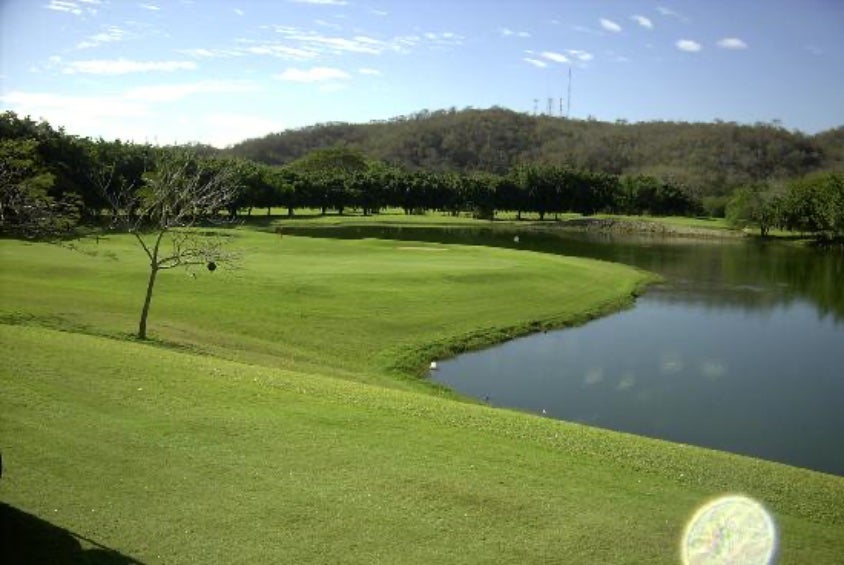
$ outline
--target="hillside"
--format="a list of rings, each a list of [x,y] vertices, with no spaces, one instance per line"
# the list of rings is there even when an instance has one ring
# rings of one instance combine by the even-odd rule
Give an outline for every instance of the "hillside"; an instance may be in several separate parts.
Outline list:
[[[649,174],[676,179],[701,195],[728,194],[737,186],[758,180],[797,177],[818,169],[841,170],[844,165],[844,127],[811,136],[786,130],[774,124],[741,125],[729,122],[701,123],[668,122],[614,123],[527,115],[500,108],[427,111],[386,121],[363,124],[329,123],[276,133],[237,144],[225,152],[268,164],[284,165],[317,148],[340,145],[360,150],[368,156],[414,169],[505,172],[516,163],[531,161],[572,165],[579,168],[616,174]]]

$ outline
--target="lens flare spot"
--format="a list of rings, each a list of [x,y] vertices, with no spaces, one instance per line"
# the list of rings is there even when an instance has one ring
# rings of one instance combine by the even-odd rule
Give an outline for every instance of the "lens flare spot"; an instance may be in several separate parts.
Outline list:
[[[592,386],[598,384],[602,382],[604,378],[603,373],[603,369],[599,367],[590,369],[587,373],[584,380],[584,384],[588,386]]]
[[[616,389],[619,391],[625,391],[630,389],[634,387],[636,383],[636,379],[634,374],[629,373],[625,373],[622,377],[617,385]]]
[[[776,529],[773,519],[763,506],[751,498],[740,495],[729,495],[713,500],[698,509],[686,527],[682,543],[682,560],[685,565],[712,565],[734,563],[766,565],[772,563],[776,548]]]
[[[675,374],[680,372],[685,368],[685,364],[679,355],[675,353],[666,353],[661,355],[660,364],[660,373],[664,375],[671,374]]]
[[[710,380],[718,380],[726,374],[726,367],[721,363],[713,361],[706,361],[701,365],[700,372],[706,378]]]

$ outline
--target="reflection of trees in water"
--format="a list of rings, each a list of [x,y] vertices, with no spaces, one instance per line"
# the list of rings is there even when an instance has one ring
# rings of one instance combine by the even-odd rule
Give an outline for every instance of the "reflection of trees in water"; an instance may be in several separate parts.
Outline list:
[[[475,228],[434,228],[365,226],[336,228],[284,228],[290,234],[353,239],[365,237],[512,248],[599,259],[632,265],[664,276],[671,292],[657,292],[659,300],[700,304],[713,308],[740,308],[746,310],[767,310],[802,299],[814,304],[822,316],[832,315],[837,322],[844,320],[844,250],[807,248],[782,243],[733,240],[703,240],[627,234],[562,232],[545,229]],[[518,241],[514,241],[514,233],[519,235]]]

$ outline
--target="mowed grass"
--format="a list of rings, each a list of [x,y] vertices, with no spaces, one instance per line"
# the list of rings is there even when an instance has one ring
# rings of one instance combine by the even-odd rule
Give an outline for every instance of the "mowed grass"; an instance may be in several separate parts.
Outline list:
[[[604,431],[439,396],[406,373],[433,352],[471,345],[546,324],[562,324],[623,304],[648,275],[622,266],[514,251],[383,241],[336,241],[286,237],[240,230],[231,245],[245,252],[240,271],[187,274],[171,270],[160,280],[151,317],[152,343],[131,340],[145,281],[144,262],[129,238],[118,236],[84,246],[90,255],[46,245],[1,241],[0,302],[4,324],[0,324],[0,442],[4,463],[0,502],[76,535],[85,551],[95,542],[129,558],[150,563],[483,563],[676,562],[683,527],[697,506],[718,493],[743,492],[759,499],[773,512],[780,531],[781,562],[835,563],[844,552],[844,479],[757,460]],[[4,537],[0,557],[41,539]]]
[[[548,326],[582,320],[630,302],[632,293],[651,276],[619,265],[525,252],[380,240],[344,241],[289,237],[243,229],[230,231],[231,247],[244,255],[236,270],[220,269],[212,274],[203,269],[162,271],[157,282],[150,318],[150,335],[159,342],[221,357],[289,369],[310,370],[386,385],[418,387],[419,381],[408,374],[449,353]],[[82,242],[77,251],[55,246],[3,241],[3,260],[8,266],[0,277],[0,320],[127,338],[136,327],[148,270],[142,250],[126,235]]]

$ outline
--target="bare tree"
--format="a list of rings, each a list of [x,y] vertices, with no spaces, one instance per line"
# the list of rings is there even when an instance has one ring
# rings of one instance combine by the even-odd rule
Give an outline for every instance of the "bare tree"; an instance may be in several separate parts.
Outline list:
[[[236,258],[236,254],[225,250],[225,239],[197,228],[224,222],[226,217],[219,214],[236,196],[239,189],[238,179],[233,168],[226,166],[213,166],[210,162],[197,159],[188,154],[161,157],[154,172],[145,174],[142,186],[135,190],[124,188],[108,193],[115,220],[133,235],[149,259],[150,268],[146,292],[138,327],[137,337],[145,340],[147,336],[147,321],[158,271],[194,265],[206,265],[209,270],[215,270],[218,263],[230,262]]]

